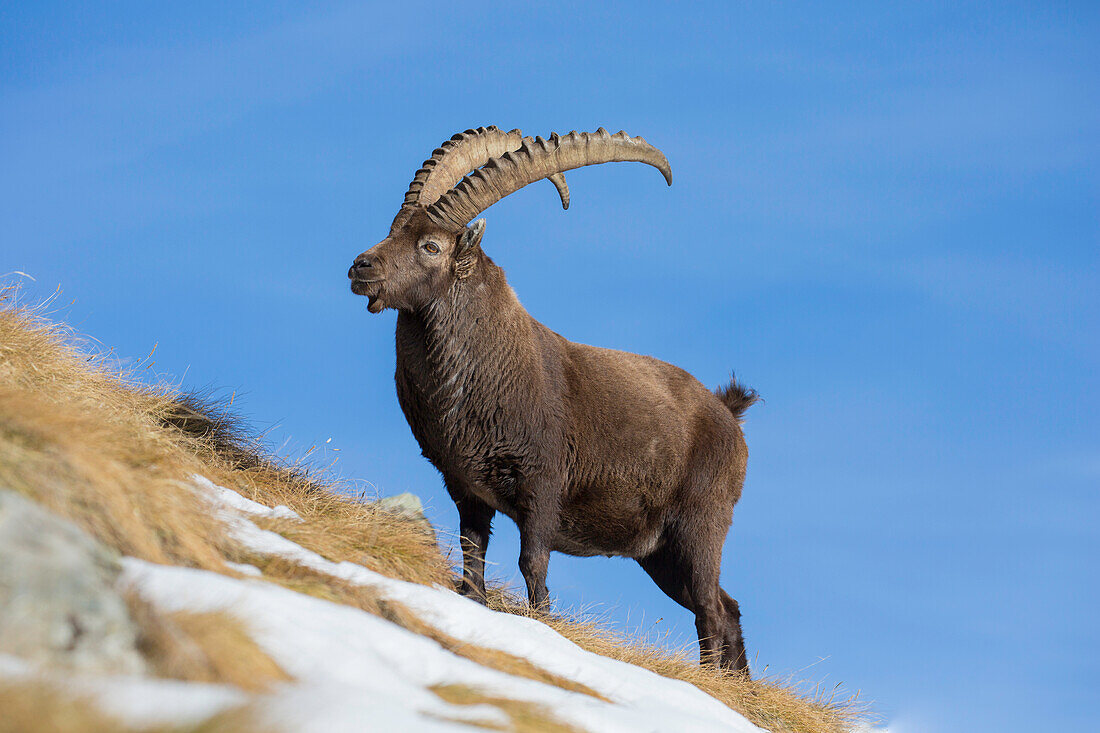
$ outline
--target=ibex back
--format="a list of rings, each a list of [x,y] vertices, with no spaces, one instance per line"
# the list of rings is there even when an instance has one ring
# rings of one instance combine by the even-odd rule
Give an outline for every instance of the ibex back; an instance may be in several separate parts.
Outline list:
[[[747,452],[739,419],[757,396],[734,381],[714,394],[683,370],[650,357],[572,343],[532,318],[519,302],[500,269],[480,248],[486,222],[467,223],[501,198],[536,180],[550,178],[567,209],[570,196],[562,172],[582,166],[615,161],[639,161],[657,167],[671,185],[671,170],[663,154],[640,138],[600,131],[532,139],[491,127],[463,132],[443,144],[416,174],[386,239],[357,257],[349,272],[352,292],[369,297],[368,310],[398,309],[396,385],[400,404],[424,455],[438,468],[458,509],[464,569],[461,592],[484,602],[484,565],[492,518],[498,510],[515,521],[521,534],[519,565],[533,606],[547,603],[546,579],[550,550],[581,556],[611,555],[634,557],[665,593],[695,614],[702,660],[748,673],[738,604],[719,587],[721,551],[744,480]]]

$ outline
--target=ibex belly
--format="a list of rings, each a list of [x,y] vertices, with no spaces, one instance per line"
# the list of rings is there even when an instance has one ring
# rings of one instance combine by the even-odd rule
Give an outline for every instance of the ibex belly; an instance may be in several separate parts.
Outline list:
[[[650,554],[659,544],[669,520],[670,505],[669,498],[675,494],[677,481],[673,479],[666,484],[649,479],[635,472],[624,472],[618,476],[604,475],[581,480],[568,487],[563,501],[554,549],[569,554],[581,556],[605,555],[610,556],[643,557]]]

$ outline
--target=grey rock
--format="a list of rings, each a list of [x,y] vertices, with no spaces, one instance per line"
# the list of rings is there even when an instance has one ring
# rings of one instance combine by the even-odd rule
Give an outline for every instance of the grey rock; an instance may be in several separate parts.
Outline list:
[[[126,603],[118,589],[118,578],[121,570],[116,554],[70,522],[54,515],[11,490],[0,488],[0,653],[8,653],[35,663],[85,672],[141,674],[147,667],[136,647],[137,634]]]
[[[434,534],[434,530],[424,513],[422,502],[418,496],[410,492],[405,493],[379,499],[377,505],[385,511],[402,516],[423,525],[424,528]]]

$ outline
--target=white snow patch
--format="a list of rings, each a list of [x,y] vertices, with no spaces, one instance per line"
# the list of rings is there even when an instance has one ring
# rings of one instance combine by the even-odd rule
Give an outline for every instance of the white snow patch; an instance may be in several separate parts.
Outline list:
[[[432,588],[396,580],[349,562],[334,563],[275,533],[258,528],[239,512],[268,515],[271,510],[198,476],[195,480],[225,508],[221,513],[235,539],[255,552],[279,556],[355,584],[376,588],[384,597],[402,602],[440,630],[463,641],[521,656],[550,672],[586,685],[613,702],[605,703],[590,696],[497,672],[449,653],[434,642],[357,609],[321,601],[262,582],[238,580],[202,571],[158,566],[127,559],[127,575],[151,602],[171,610],[229,610],[247,622],[258,643],[300,683],[279,694],[299,701],[292,705],[274,702],[281,715],[293,716],[296,729],[315,720],[328,720],[319,730],[340,730],[356,716],[333,709],[321,715],[301,697],[343,689],[349,701],[373,701],[365,707],[388,712],[384,728],[426,724],[424,715],[455,718],[456,707],[443,704],[426,686],[463,683],[493,694],[544,705],[562,720],[594,731],[761,731],[742,716],[688,683],[662,677],[645,669],[587,652],[538,621],[490,610],[447,589]],[[300,719],[292,715],[295,705],[312,710]]]
[[[123,576],[147,599],[166,610],[229,611],[244,621],[258,644],[296,680],[258,705],[267,719],[289,730],[318,731],[360,731],[366,719],[379,730],[452,730],[455,725],[445,719],[488,719],[502,721],[496,709],[451,706],[426,689],[436,685],[463,684],[484,692],[541,705],[562,720],[593,731],[732,731],[743,733],[759,730],[728,708],[715,711],[702,704],[711,699],[695,689],[694,697],[674,688],[681,685],[655,675],[642,682],[629,665],[613,662],[603,674],[624,674],[628,676],[599,686],[614,690],[618,699],[613,703],[490,669],[448,652],[437,643],[363,611],[310,597],[261,581],[234,579],[207,571],[159,565],[126,558]],[[639,689],[628,693],[631,676]],[[530,661],[539,665],[543,660],[537,655]]]
[[[301,520],[301,516],[285,505],[278,505],[272,508],[246,498],[232,490],[215,484],[205,477],[198,474],[193,474],[192,479],[196,485],[218,509],[232,509],[249,515],[278,518]]]
[[[254,577],[262,577],[262,569],[250,564],[227,561],[224,564],[229,568],[244,575]]]

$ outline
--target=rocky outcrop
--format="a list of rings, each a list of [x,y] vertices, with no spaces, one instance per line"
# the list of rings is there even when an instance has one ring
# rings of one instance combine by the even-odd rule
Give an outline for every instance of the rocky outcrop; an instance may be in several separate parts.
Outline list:
[[[136,632],[126,603],[117,586],[121,568],[114,553],[73,524],[50,513],[11,490],[0,488],[0,653],[11,654],[34,663],[86,672],[143,673],[147,667],[136,647]]]
[[[382,498],[377,501],[377,506],[383,510],[414,522],[422,527],[425,531],[431,533],[434,537],[434,529],[424,514],[422,502],[418,496],[410,492],[405,492],[397,495]]]

